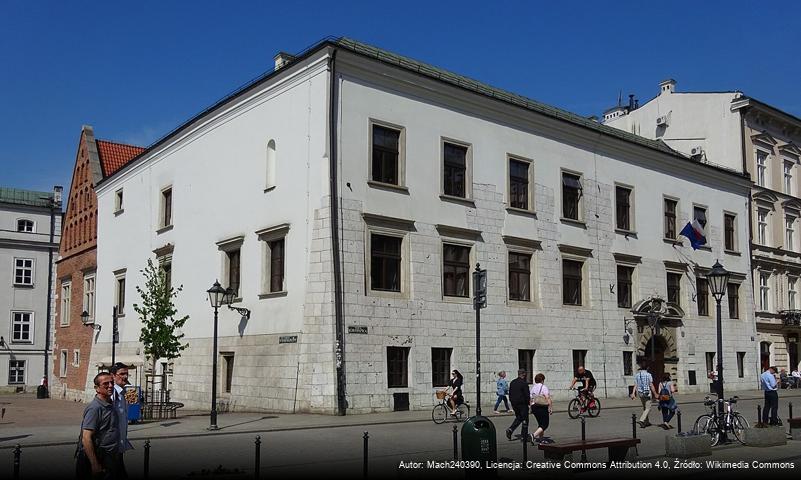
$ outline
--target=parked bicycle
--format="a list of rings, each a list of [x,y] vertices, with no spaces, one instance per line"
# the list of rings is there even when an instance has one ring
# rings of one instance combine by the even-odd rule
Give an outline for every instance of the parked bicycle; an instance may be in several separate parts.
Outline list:
[[[720,399],[720,400],[706,396],[703,404],[709,408],[711,413],[700,415],[696,420],[693,427],[693,431],[698,433],[710,435],[711,446],[718,445],[725,432],[731,432],[739,443],[744,444],[744,430],[749,427],[748,421],[738,412],[732,407],[739,401],[737,396],[732,397],[727,401]],[[720,413],[717,408],[717,404],[719,401],[724,403],[724,412]]]
[[[458,422],[461,422],[467,419],[470,415],[470,406],[466,403],[461,403],[456,407],[456,411],[453,415],[448,404],[448,400],[450,397],[445,390],[439,390],[434,393],[439,403],[433,407],[432,414],[432,419],[435,424],[442,424],[449,418],[451,418]]]
[[[571,419],[576,419],[581,415],[586,414],[592,417],[597,417],[601,410],[601,403],[599,399],[593,396],[588,396],[580,391],[576,390],[576,398],[569,401],[568,408],[568,414]]]

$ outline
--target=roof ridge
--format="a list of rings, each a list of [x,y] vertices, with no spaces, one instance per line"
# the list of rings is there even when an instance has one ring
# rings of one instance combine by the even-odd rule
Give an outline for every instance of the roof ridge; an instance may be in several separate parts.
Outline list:
[[[101,142],[113,144],[117,145],[130,147],[134,148],[145,149],[146,147],[141,146],[128,143],[124,143],[116,141],[109,140],[103,139],[96,139],[96,141]]]

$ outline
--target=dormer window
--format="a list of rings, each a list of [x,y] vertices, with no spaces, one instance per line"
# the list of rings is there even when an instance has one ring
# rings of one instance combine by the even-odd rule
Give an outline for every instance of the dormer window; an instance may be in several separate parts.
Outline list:
[[[32,233],[34,232],[34,222],[30,220],[24,219],[19,219],[17,222],[17,232]]]

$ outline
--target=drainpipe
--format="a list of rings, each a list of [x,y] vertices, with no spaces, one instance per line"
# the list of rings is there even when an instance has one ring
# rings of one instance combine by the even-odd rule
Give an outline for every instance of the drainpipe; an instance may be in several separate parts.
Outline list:
[[[50,350],[51,320],[53,292],[53,247],[55,228],[55,210],[56,206],[60,206],[60,201],[57,201],[57,193],[62,188],[56,185],[52,196],[49,201],[50,215],[50,224],[48,254],[48,275],[47,294],[46,317],[45,342],[44,355],[44,370],[43,375],[49,379],[49,370],[48,370]],[[49,395],[49,382],[48,380],[48,397]]]
[[[337,384],[337,414],[342,416],[346,414],[347,405],[345,393],[346,380],[345,363],[345,343],[343,305],[342,297],[343,293],[341,274],[339,230],[339,220],[337,178],[337,112],[336,103],[338,98],[335,59],[338,49],[334,48],[329,58],[328,65],[331,81],[330,89],[329,124],[329,167],[330,189],[330,208],[334,289],[335,325],[336,380]]]

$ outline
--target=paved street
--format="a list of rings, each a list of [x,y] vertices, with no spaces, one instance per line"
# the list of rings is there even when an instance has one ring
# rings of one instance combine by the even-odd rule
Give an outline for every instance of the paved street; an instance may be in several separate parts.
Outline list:
[[[257,434],[262,438],[261,468],[265,475],[297,475],[312,472],[323,472],[329,475],[361,477],[363,456],[363,432],[369,431],[369,471],[377,476],[460,476],[461,472],[446,470],[398,470],[399,462],[447,461],[453,459],[452,424],[434,425],[428,412],[418,411],[336,417],[313,415],[274,415],[247,413],[229,413],[220,416],[221,431],[206,432],[208,416],[202,413],[186,412],[177,419],[131,426],[130,434],[136,449],[125,456],[132,476],[141,477],[143,468],[144,441],[150,438],[152,447],[150,469],[152,475],[176,477],[216,469],[253,473],[254,465],[254,440]],[[23,446],[21,478],[39,478],[57,472],[72,472],[74,447],[83,405],[55,400],[36,400],[30,397],[0,397],[6,412],[0,430],[0,473],[4,476],[12,470],[13,446],[18,443]],[[638,402],[624,399],[608,399],[600,417],[586,420],[587,438],[631,436],[631,414],[638,412]],[[720,460],[793,459],[800,465],[801,449],[798,442],[789,442],[787,446],[761,449],[733,445],[716,448],[711,458]],[[642,442],[638,459],[642,461],[664,460],[664,436],[676,434],[656,427],[636,431]],[[513,419],[510,415],[492,416],[496,429],[499,458],[523,462],[522,443],[506,441],[503,431]],[[555,441],[580,438],[580,421],[569,419],[563,408],[554,413],[548,433]],[[691,428],[692,421],[705,410],[701,402],[703,395],[687,395],[680,400],[685,430]],[[739,392],[743,399],[738,406],[751,422],[755,419],[761,392]],[[801,392],[782,392],[780,416],[787,418],[787,401],[794,401],[801,409]],[[588,461],[605,461],[606,450],[589,451]],[[545,461],[542,453],[529,446],[528,460]],[[501,470],[500,476],[525,475],[522,471]],[[658,413],[654,408],[651,419],[656,423]]]

